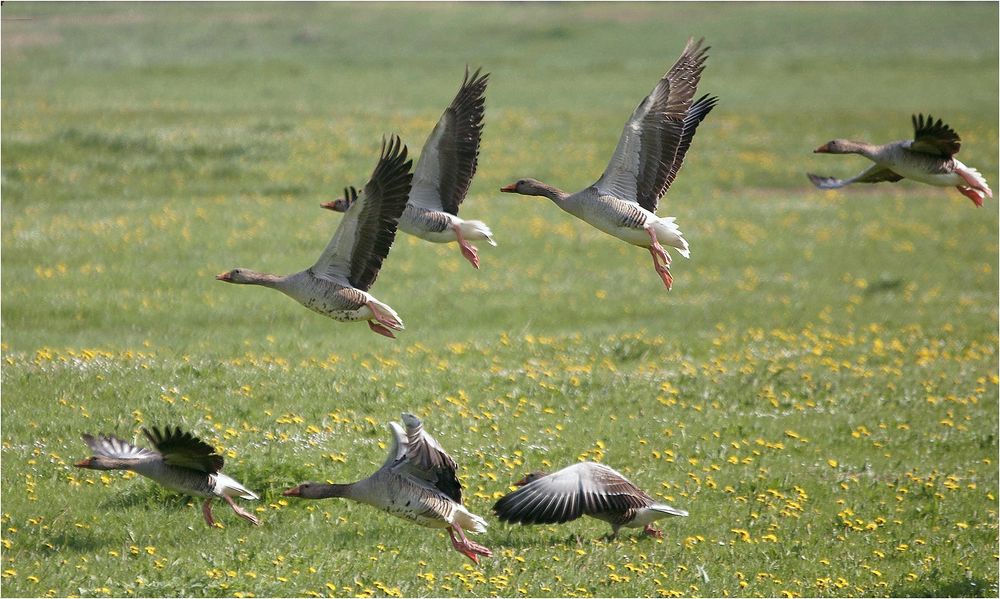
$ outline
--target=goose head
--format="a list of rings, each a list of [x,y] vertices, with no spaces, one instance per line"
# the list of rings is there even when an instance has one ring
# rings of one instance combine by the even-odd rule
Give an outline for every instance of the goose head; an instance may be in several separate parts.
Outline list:
[[[112,470],[121,468],[121,460],[100,456],[93,456],[74,463],[74,467],[97,470]]]
[[[252,284],[260,282],[260,273],[241,268],[238,268],[216,275],[216,280],[237,284]]]
[[[348,201],[343,198],[338,198],[335,200],[321,203],[320,205],[322,208],[342,213],[347,211],[349,205]]]
[[[862,142],[857,142],[844,139],[834,139],[814,150],[814,153],[824,153],[839,154],[856,153],[862,144]]]
[[[549,187],[537,180],[529,178],[525,178],[500,188],[500,192],[515,193],[523,195],[544,195],[541,191]]]

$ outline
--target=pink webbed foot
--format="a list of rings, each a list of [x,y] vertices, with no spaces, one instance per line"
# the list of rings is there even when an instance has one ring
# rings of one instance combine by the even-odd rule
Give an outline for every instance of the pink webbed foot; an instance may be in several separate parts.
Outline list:
[[[955,170],[968,184],[973,190],[979,191],[981,196],[986,196],[992,199],[993,197],[992,191],[986,186],[985,186],[970,173],[961,169]],[[962,186],[959,186],[959,190],[962,191]],[[981,197],[980,200],[979,206],[981,203]]]
[[[247,520],[257,527],[260,524],[259,519],[254,515],[241,508],[235,503],[231,497],[224,495],[223,498],[238,516]]]
[[[456,224],[452,227],[455,233],[457,242],[458,242],[463,256],[478,270],[480,267],[480,263],[477,248],[466,241],[462,235],[460,226]]]
[[[488,557],[492,556],[492,551],[484,546],[468,539],[457,525],[448,528],[449,533],[454,548],[478,565],[479,563],[479,556],[484,556]],[[460,538],[456,538],[456,530]]]
[[[649,524],[644,528],[643,533],[654,538],[661,539],[664,537],[662,531],[656,528]]]
[[[209,527],[215,527],[215,522],[212,514],[211,507],[211,498],[205,500],[203,504],[202,509],[203,515]]]
[[[672,260],[667,252],[657,240],[655,231],[649,226],[646,230],[651,240],[651,244],[648,249],[653,259],[654,268],[669,292],[672,287],[673,280],[669,268]]]
[[[368,320],[367,323],[371,330],[376,333],[392,339],[396,338],[392,331],[381,323],[370,320]]]
[[[467,242],[461,242],[460,246],[462,254],[472,265],[477,271],[480,267],[480,263],[477,249]]]
[[[983,204],[983,196],[978,190],[968,187],[958,186],[957,189],[964,195],[973,201],[973,202],[977,207],[981,207]]]
[[[397,329],[401,328],[401,323],[393,316],[384,312],[373,302],[369,302],[366,304],[372,313],[374,321],[370,320],[367,322],[372,331],[390,338],[396,338],[390,329]]]

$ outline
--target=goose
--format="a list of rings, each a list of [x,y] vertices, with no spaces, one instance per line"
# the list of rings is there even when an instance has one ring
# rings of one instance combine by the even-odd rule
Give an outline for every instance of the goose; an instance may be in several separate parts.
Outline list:
[[[656,501],[612,468],[602,464],[591,462],[580,462],[553,473],[537,472],[529,474],[514,484],[520,488],[497,500],[492,510],[504,522],[525,524],[550,524],[567,522],[586,515],[608,522],[612,527],[611,539],[616,537],[620,528],[643,528],[644,534],[662,539],[662,531],[653,527],[652,522],[670,516],[688,517],[688,512]]]
[[[436,125],[425,143],[416,165],[408,202],[399,221],[399,228],[412,235],[431,242],[442,243],[457,241],[462,254],[477,270],[480,266],[478,251],[468,240],[484,240],[496,247],[491,229],[482,221],[458,218],[458,210],[466,195],[476,170],[484,116],[484,97],[489,74],[480,75],[480,68],[470,76],[466,66],[465,77],[459,91]],[[321,207],[343,213],[358,196],[355,187],[346,187],[342,198],[323,203]]]
[[[846,154],[859,154],[876,163],[853,178],[844,180],[807,173],[811,182],[820,189],[834,189],[855,183],[895,182],[905,178],[939,187],[955,187],[978,207],[982,206],[984,197],[992,198],[993,194],[984,177],[974,168],[965,165],[954,157],[960,150],[961,140],[958,134],[940,119],[936,121],[930,114],[925,118],[922,114],[912,115],[914,138],[880,145],[842,139],[834,139],[816,149],[813,153]]]
[[[398,218],[404,209],[412,177],[406,148],[397,136],[392,136],[388,143],[383,139],[380,158],[370,179],[355,202],[346,213],[335,233],[315,264],[307,269],[291,275],[280,276],[239,268],[217,275],[216,279],[227,283],[260,285],[276,289],[316,312],[339,321],[365,320],[373,332],[394,339],[393,331],[404,330],[403,322],[391,307],[372,296],[368,290],[374,282],[394,240]]]
[[[661,244],[675,248],[685,259],[690,256],[688,244],[672,217],[658,217],[655,213],[659,199],[667,190],[678,172],[698,126],[716,104],[717,98],[706,95],[692,102],[707,56],[708,47],[702,48],[703,39],[696,42],[689,40],[681,56],[634,111],[625,126],[617,146],[604,173],[593,185],[571,195],[555,187],[530,178],[522,179],[501,188],[501,192],[548,197],[560,208],[602,231],[634,245],[647,248],[652,256],[654,268],[669,291],[674,280],[670,272],[671,257]]]
[[[387,458],[381,467],[369,477],[353,483],[343,484],[304,483],[285,491],[284,496],[312,499],[339,497],[367,504],[397,517],[412,521],[421,526],[448,529],[453,547],[478,565],[480,556],[491,556],[492,552],[487,548],[468,539],[463,530],[475,533],[484,533],[488,525],[483,518],[468,511],[462,504],[462,487],[456,476],[457,464],[433,437],[424,430],[420,419],[410,413],[402,413],[402,419],[406,429],[394,421],[389,424],[392,434],[392,444]]]
[[[164,486],[188,495],[206,497],[202,507],[203,516],[210,527],[215,527],[211,509],[211,501],[217,497],[222,498],[236,514],[255,525],[259,525],[258,518],[235,504],[233,497],[254,500],[260,499],[257,495],[235,480],[221,472],[225,459],[211,446],[188,432],[184,432],[178,427],[167,427],[161,432],[156,426],[151,429],[142,428],[142,432],[156,450],[138,447],[113,436],[83,434],[82,439],[95,455],[75,463],[75,467],[96,470],[128,470],[149,478]]]

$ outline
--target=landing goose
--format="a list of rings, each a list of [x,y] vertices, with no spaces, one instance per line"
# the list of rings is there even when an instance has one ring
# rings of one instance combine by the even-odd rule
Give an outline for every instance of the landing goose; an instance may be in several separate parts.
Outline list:
[[[445,111],[426,141],[416,166],[408,202],[399,222],[399,228],[410,234],[431,242],[442,243],[457,241],[464,257],[478,270],[480,264],[477,248],[468,241],[484,239],[495,247],[491,229],[483,221],[462,219],[457,216],[459,207],[466,195],[476,170],[484,113],[484,96],[489,74],[481,75],[479,68],[470,76],[467,67],[461,87],[451,104]],[[320,205],[325,208],[340,212],[345,211],[356,198],[357,192],[352,186],[344,189],[344,197]]]
[[[468,511],[462,504],[462,487],[456,475],[457,464],[433,437],[424,430],[420,419],[405,412],[402,416],[405,430],[396,422],[389,423],[393,436],[391,449],[383,465],[369,477],[353,483],[345,484],[304,483],[285,491],[282,495],[307,499],[340,497],[367,504],[393,515],[429,528],[447,528],[454,548],[478,564],[478,556],[492,556],[489,549],[470,540],[464,534],[463,529],[476,533],[486,532],[487,523],[483,518]]]
[[[653,259],[654,268],[669,291],[673,281],[669,268],[672,259],[661,244],[673,247],[684,257],[689,257],[688,244],[672,217],[658,217],[655,213],[659,199],[667,190],[678,172],[698,126],[715,105],[718,98],[706,96],[692,102],[707,56],[708,47],[702,48],[702,41],[689,40],[679,59],[635,110],[626,124],[616,149],[603,175],[594,184],[574,194],[569,194],[555,187],[530,178],[502,187],[499,191],[547,197],[562,209],[607,233],[634,245],[648,248]]]
[[[822,189],[834,189],[855,183],[876,183],[884,181],[895,182],[906,178],[935,186],[946,187],[954,186],[977,206],[982,206],[984,197],[992,198],[993,194],[985,179],[976,169],[965,165],[954,157],[960,150],[961,140],[958,134],[940,119],[935,122],[931,115],[912,115],[915,139],[899,141],[878,145],[843,139],[835,139],[817,148],[813,153],[848,154],[852,153],[861,155],[876,163],[857,176],[844,180],[806,173],[812,183]]]
[[[167,426],[162,432],[157,428],[141,430],[157,451],[141,448],[112,436],[83,434],[82,438],[95,455],[75,463],[75,467],[97,470],[128,470],[149,478],[164,486],[188,495],[207,497],[201,509],[208,526],[215,526],[211,510],[212,498],[221,497],[236,514],[256,525],[260,524],[258,518],[235,504],[232,497],[255,500],[260,498],[238,482],[221,472],[224,462],[223,456],[218,454],[214,448],[188,432]]]
[[[612,468],[595,462],[581,462],[550,474],[536,472],[528,475],[515,484],[519,489],[506,495],[495,503],[493,510],[500,519],[509,523],[532,524],[550,524],[566,522],[587,515],[611,523],[612,537],[616,537],[620,528],[642,528],[645,534],[662,539],[662,531],[651,526],[654,521],[670,516],[688,516],[688,512],[656,501]]]
[[[403,323],[394,310],[368,293],[393,242],[399,217],[403,210],[410,190],[412,161],[406,160],[407,150],[397,136],[392,136],[388,144],[383,140],[380,159],[369,181],[345,215],[331,240],[315,264],[306,270],[290,275],[280,276],[239,268],[217,275],[216,279],[231,283],[260,285],[277,289],[312,310],[339,321],[365,320],[373,332],[395,339],[393,332],[403,330]]]

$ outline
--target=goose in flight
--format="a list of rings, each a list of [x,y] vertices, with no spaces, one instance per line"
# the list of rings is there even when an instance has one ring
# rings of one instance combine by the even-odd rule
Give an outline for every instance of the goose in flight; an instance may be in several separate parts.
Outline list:
[[[467,538],[464,532],[483,533],[488,525],[483,518],[468,511],[462,504],[462,487],[456,475],[457,464],[431,435],[424,430],[421,420],[409,413],[403,413],[402,418],[405,428],[391,421],[392,444],[387,458],[381,467],[369,477],[349,484],[304,483],[285,491],[284,496],[312,499],[339,497],[367,504],[390,514],[426,527],[447,529],[454,548],[478,564],[479,556],[491,556],[492,552],[487,548]]]
[[[703,40],[689,40],[681,56],[634,111],[625,126],[616,149],[604,173],[593,185],[572,194],[534,179],[521,179],[500,189],[504,192],[547,197],[562,209],[601,230],[631,244],[647,248],[652,256],[654,268],[668,290],[672,287],[673,279],[670,270],[671,258],[663,245],[674,247],[683,257],[689,257],[688,244],[672,217],[658,217],[655,213],[660,198],[664,195],[677,174],[699,124],[715,106],[718,98],[705,95],[695,101],[694,97],[707,57],[708,47],[702,47]]]
[[[844,180],[807,173],[809,180],[820,189],[834,189],[855,183],[895,182],[905,178],[939,187],[955,187],[978,207],[982,206],[984,197],[992,198],[993,194],[984,177],[974,168],[965,165],[954,157],[960,150],[961,140],[958,134],[940,119],[935,121],[931,115],[912,115],[914,131],[914,140],[897,141],[879,145],[843,139],[835,139],[817,148],[813,153],[846,154],[859,154],[875,163],[856,177]]]
[[[314,265],[297,273],[281,276],[239,268],[217,275],[215,279],[231,283],[259,285],[276,289],[314,311],[339,321],[366,321],[373,332],[395,339],[393,331],[402,331],[404,326],[398,314],[390,307],[367,292],[374,282],[395,238],[397,222],[405,206],[410,189],[412,161],[407,160],[407,149],[396,135],[387,143],[383,140],[380,157],[371,178],[343,218],[334,235]]]
[[[654,521],[671,516],[688,516],[688,512],[656,501],[612,468],[595,462],[581,462],[550,474],[535,471],[514,484],[519,488],[498,500],[492,509],[500,519],[509,523],[532,524],[551,524],[567,522],[586,515],[608,522],[612,527],[612,537],[616,537],[621,527],[642,528],[645,534],[662,539],[662,531],[653,527]]]
[[[142,429],[143,433],[156,450],[141,448],[112,436],[83,434],[82,438],[94,455],[73,465],[79,468],[98,470],[128,470],[149,478],[164,486],[188,495],[206,497],[201,510],[209,527],[215,525],[210,504],[215,497],[222,498],[236,514],[255,525],[259,524],[258,518],[235,504],[233,497],[253,500],[260,499],[257,495],[221,471],[225,459],[210,445],[191,434],[168,426],[161,432],[158,428]]]
[[[476,170],[483,124],[485,93],[489,74],[480,75],[480,68],[470,75],[466,67],[465,77],[459,91],[434,128],[424,145],[416,166],[408,202],[399,221],[399,229],[427,241],[439,243],[457,242],[464,257],[478,270],[480,264],[477,248],[469,243],[470,240],[485,240],[495,247],[492,231],[486,224],[477,220],[464,220],[458,216],[459,207],[465,198]],[[343,213],[356,200],[357,191],[353,186],[344,189],[344,197],[320,204],[324,208]]]

